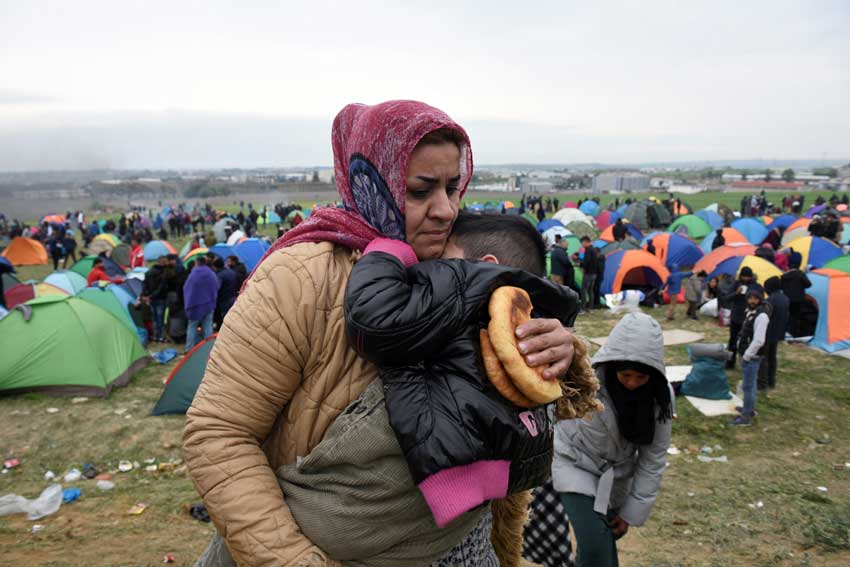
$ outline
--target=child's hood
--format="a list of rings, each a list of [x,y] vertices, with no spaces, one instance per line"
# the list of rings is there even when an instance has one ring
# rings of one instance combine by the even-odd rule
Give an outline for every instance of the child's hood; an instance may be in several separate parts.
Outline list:
[[[614,361],[628,361],[637,362],[648,365],[658,370],[662,376],[666,376],[664,357],[664,350],[662,329],[657,321],[647,314],[637,312],[625,315],[611,332],[605,344],[591,360],[594,367],[602,363]]]

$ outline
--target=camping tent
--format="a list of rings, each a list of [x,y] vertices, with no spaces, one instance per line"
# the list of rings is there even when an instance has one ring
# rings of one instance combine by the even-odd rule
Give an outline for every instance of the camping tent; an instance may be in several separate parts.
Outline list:
[[[652,238],[653,245],[656,250],[655,254],[668,269],[672,269],[674,265],[680,268],[687,266],[692,266],[698,262],[703,256],[702,250],[686,237],[673,233],[659,233]],[[646,249],[646,242],[643,247]]]
[[[538,232],[543,233],[551,228],[556,227],[565,227],[560,221],[553,219],[545,219],[536,224]]]
[[[748,243],[734,243],[732,244],[727,244],[716,249],[707,254],[694,265],[693,270],[695,272],[704,271],[708,273],[712,272],[720,262],[734,256],[743,256],[755,254],[756,247]]]
[[[811,219],[813,216],[822,212],[829,207],[825,204],[821,205],[815,205],[810,208],[803,216],[806,218]]]
[[[52,273],[45,278],[44,282],[61,289],[70,295],[74,295],[83,289],[87,287],[87,279],[76,272],[68,270],[61,270]]]
[[[15,266],[34,265],[47,265],[48,261],[47,251],[43,245],[38,241],[33,239],[21,237],[15,237],[11,242],[9,246],[2,252],[2,256]]]
[[[675,220],[667,229],[671,232],[683,233],[693,240],[701,240],[714,231],[711,225],[697,215],[684,215]]]
[[[88,244],[87,249],[90,254],[97,255],[103,253],[110,255],[115,247],[121,244],[120,239],[115,235],[111,233],[102,233],[95,236],[93,240]]]
[[[564,226],[568,226],[570,222],[578,221],[593,227],[593,220],[579,210],[574,208],[566,208],[558,211],[554,214],[552,218],[558,221]]]
[[[831,269],[845,272],[850,274],[850,255],[844,255],[835,258],[823,265],[822,269]]]
[[[609,242],[602,240],[598,240],[592,244],[598,247],[601,253],[606,256],[614,252],[621,250],[636,250],[640,249],[640,245],[633,241],[628,240]]]
[[[183,258],[183,262],[184,266],[188,267],[193,260],[198,256],[206,255],[209,249],[202,247],[189,251]]]
[[[269,246],[265,241],[257,238],[250,238],[242,241],[233,248],[236,254],[246,266],[250,273],[262,258]]]
[[[632,203],[623,213],[623,217],[636,226],[639,230],[646,231],[656,228],[664,228],[670,225],[672,221],[669,211],[661,205],[655,202],[648,200],[643,200]]]
[[[90,256],[81,257],[69,270],[72,271],[86,278],[91,270],[94,259],[98,256]],[[119,265],[109,258],[103,257],[102,256],[104,269],[109,277],[124,276],[124,271]]]
[[[597,235],[596,231],[588,224],[578,221],[572,221],[565,227],[571,232],[579,238],[586,237],[590,238],[592,240],[596,239]],[[566,209],[569,210],[576,210],[574,209]]]
[[[233,218],[225,217],[217,221],[213,226],[213,232],[217,241],[220,242],[225,242],[227,239],[227,233],[226,228],[230,227],[231,231],[238,229],[239,225]]]
[[[43,390],[62,394],[106,396],[113,387],[128,383],[133,374],[147,364],[148,357],[136,335],[106,310],[78,297],[68,296],[49,296],[35,299],[13,311],[0,321],[0,341],[4,346],[4,356],[0,357],[0,393],[14,393],[35,390]],[[30,311],[28,318],[24,311]]]
[[[623,221],[629,235],[636,240],[640,241],[644,236],[639,229],[629,222]],[[615,225],[609,225],[609,226],[599,234],[598,238],[607,242],[612,242],[615,240],[613,234],[613,229]]]
[[[642,250],[616,251],[606,258],[604,276],[600,288],[601,294],[617,293],[623,289],[647,286],[657,288],[661,288],[669,275],[668,270],[663,266],[658,258]]]
[[[770,277],[782,277],[782,271],[770,262],[762,258],[752,255],[745,256],[734,256],[722,261],[708,274],[708,278],[717,277],[724,275],[737,278],[742,268],[749,267],[753,272],[757,281],[763,285]]]
[[[226,245],[222,243],[218,243],[208,249],[208,252],[214,254],[218,256],[224,260],[229,256],[236,254],[232,247]]]
[[[796,216],[789,214],[784,214],[773,219],[772,222],[767,225],[768,230],[772,230],[774,228],[779,228],[785,230],[798,219]]]
[[[592,200],[587,200],[583,202],[579,208],[580,211],[587,215],[594,216],[598,214],[599,210],[599,204]]]
[[[560,235],[563,237],[573,236],[571,232],[567,229],[561,226],[553,226],[542,233],[542,237],[544,241],[544,244],[548,247],[552,246],[555,242],[556,235]]]
[[[191,404],[203,378],[208,360],[216,339],[216,335],[212,335],[194,347],[179,361],[166,380],[163,392],[152,410],[151,415],[178,414],[185,414]]]
[[[721,229],[726,245],[740,243],[750,243],[745,236],[735,229],[729,227]],[[701,241],[700,247],[706,255],[712,251],[712,246],[716,237],[716,232],[712,232]]]
[[[751,244],[758,245],[762,243],[767,236],[769,231],[762,223],[757,220],[750,218],[742,218],[731,223],[731,227],[743,235]]]
[[[798,218],[787,227],[786,231],[792,231],[798,228],[808,228],[809,224],[811,223],[811,219],[805,218]]]
[[[126,295],[126,291],[120,290],[115,294],[104,286],[94,286],[85,289],[76,295],[77,296],[102,308],[111,314],[129,329],[132,333],[136,334],[136,327],[132,320],[126,307],[118,298],[117,293],[122,293]]]
[[[830,269],[821,269],[812,271],[808,275],[812,285],[806,292],[818,303],[818,317],[814,335],[809,344],[828,352],[833,352],[850,348],[850,319],[846,315],[847,305],[850,305],[850,276],[846,272]]]
[[[153,240],[144,245],[144,257],[145,261],[152,261],[169,254],[176,254],[176,251],[172,245],[166,241],[162,240]]]
[[[808,265],[818,269],[831,260],[842,255],[841,248],[830,240],[818,237],[807,236],[795,240],[787,244],[787,248],[792,248],[803,256],[801,266],[804,270]]]
[[[721,215],[714,211],[703,209],[693,214],[705,222],[714,230],[721,228],[724,224],[724,220]]]
[[[785,246],[797,239],[806,237],[811,235],[810,234],[807,226],[795,226],[797,227],[787,229],[783,234],[781,240],[781,245]]]
[[[622,215],[614,211],[608,211],[606,210],[597,215],[595,218],[597,229],[601,230],[605,230],[608,226],[612,224],[618,219],[622,218]]]
[[[234,246],[247,236],[245,234],[242,230],[235,230],[227,239],[226,244],[232,247]]]
[[[130,246],[122,243],[114,248],[112,250],[110,257],[113,261],[122,266],[129,266],[130,262],[130,258],[131,250]]]
[[[9,309],[38,297],[51,296],[64,296],[71,295],[62,289],[47,283],[19,283],[5,290],[4,297],[5,295],[6,304]]]

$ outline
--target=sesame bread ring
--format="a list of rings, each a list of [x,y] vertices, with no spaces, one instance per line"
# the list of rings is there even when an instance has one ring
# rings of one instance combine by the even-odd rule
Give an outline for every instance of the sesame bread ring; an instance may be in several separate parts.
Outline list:
[[[491,320],[488,327],[489,338],[500,362],[501,362],[516,388],[530,400],[538,404],[545,404],[559,399],[562,394],[561,385],[558,380],[545,380],[542,375],[546,366],[530,367],[519,351],[515,331],[517,327],[531,319],[532,305],[529,295],[522,289],[510,286],[504,286],[497,289],[492,293],[489,304],[489,312]]]
[[[540,405],[531,401],[516,388],[498,358],[489,339],[487,330],[481,328],[480,333],[481,352],[484,365],[489,380],[503,397],[515,405],[524,408],[530,408]]]

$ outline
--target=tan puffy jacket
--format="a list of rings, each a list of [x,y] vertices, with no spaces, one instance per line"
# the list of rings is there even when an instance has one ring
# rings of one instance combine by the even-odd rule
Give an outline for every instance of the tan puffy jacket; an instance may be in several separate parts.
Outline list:
[[[343,312],[345,284],[354,262],[350,250],[328,243],[294,245],[275,253],[260,266],[230,312],[218,337],[202,383],[187,416],[184,438],[184,453],[190,474],[219,532],[224,536],[237,564],[248,566],[325,565],[324,555],[303,536],[287,508],[274,471],[282,464],[292,464],[298,456],[305,456],[321,440],[330,424],[377,376],[376,368],[357,356],[346,342]]]
[[[297,567],[336,565],[302,535],[286,505],[275,472],[280,465],[295,463],[298,456],[306,456],[322,439],[331,423],[377,376],[377,368],[357,356],[346,340],[343,310],[345,287],[356,257],[348,249],[331,243],[304,243],[280,250],[263,262],[228,314],[210,357],[204,379],[189,410],[184,435],[184,455],[192,478],[217,528],[224,537],[236,562],[241,566]],[[518,554],[525,510],[508,501],[494,505],[494,543],[499,556]]]

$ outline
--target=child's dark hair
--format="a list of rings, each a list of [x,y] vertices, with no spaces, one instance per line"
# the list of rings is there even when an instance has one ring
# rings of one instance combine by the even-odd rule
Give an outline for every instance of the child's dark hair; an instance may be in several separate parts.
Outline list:
[[[465,259],[476,260],[488,254],[496,256],[501,264],[524,270],[541,277],[545,275],[545,247],[542,237],[531,223],[523,217],[503,215],[483,215],[461,212],[454,224],[452,235],[455,244],[464,250]]]

